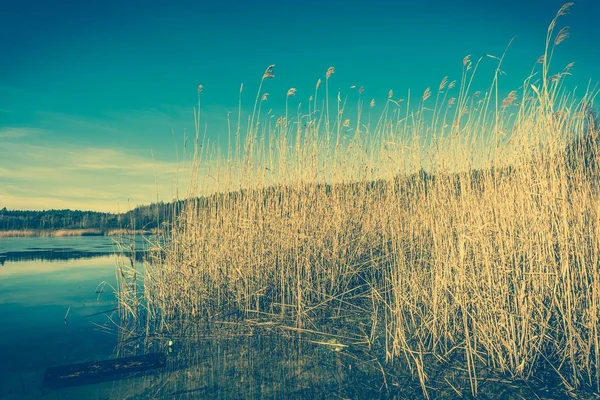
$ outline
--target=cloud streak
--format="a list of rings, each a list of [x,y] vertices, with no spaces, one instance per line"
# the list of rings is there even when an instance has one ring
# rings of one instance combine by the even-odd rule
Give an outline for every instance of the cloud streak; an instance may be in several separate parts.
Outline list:
[[[15,139],[19,139],[27,137],[38,136],[41,132],[41,130],[33,128],[20,128],[22,127],[16,128],[11,127],[7,128],[0,129],[0,141],[2,140]]]
[[[42,133],[37,129],[11,128],[0,129],[0,207],[6,207],[10,209],[41,209],[66,208],[116,212],[126,210],[140,204],[146,204],[157,200],[170,201],[174,196],[176,175],[186,170],[173,162],[153,160],[149,151],[146,157],[135,153],[107,148],[86,146],[64,142],[53,142],[44,144],[41,140],[28,140],[34,133],[38,139]]]

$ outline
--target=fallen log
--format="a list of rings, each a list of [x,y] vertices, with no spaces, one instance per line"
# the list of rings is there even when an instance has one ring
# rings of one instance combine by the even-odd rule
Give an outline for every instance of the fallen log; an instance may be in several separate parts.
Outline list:
[[[166,356],[162,353],[151,353],[149,354],[109,360],[103,360],[63,366],[51,367],[46,370],[43,381],[43,386],[56,388],[70,386],[83,385],[118,379],[122,379],[134,376],[146,371],[162,368],[166,365]]]

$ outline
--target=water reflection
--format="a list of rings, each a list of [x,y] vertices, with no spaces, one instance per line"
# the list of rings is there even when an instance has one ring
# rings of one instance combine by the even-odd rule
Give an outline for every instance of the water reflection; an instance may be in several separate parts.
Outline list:
[[[117,337],[108,335],[96,327],[106,325],[107,315],[102,312],[116,307],[115,297],[108,286],[98,293],[98,283],[105,282],[114,286],[115,277],[114,270],[115,256],[106,255],[98,258],[49,261],[9,261],[0,270],[0,399],[35,399],[43,397],[41,382],[46,367],[112,357]],[[81,396],[78,398],[90,398],[90,396]]]
[[[411,398],[419,398],[419,386],[411,382],[410,374],[405,371],[394,376],[387,372],[383,375],[379,359],[365,353],[363,348],[346,348],[337,352],[334,347],[317,344],[317,338],[295,332],[244,325],[221,327],[204,325],[188,327],[188,337],[167,337],[145,340],[122,336],[117,351],[119,357],[159,351],[167,355],[167,366],[163,371],[150,373],[140,377],[118,381],[105,385],[108,398],[129,399],[184,399],[201,398],[224,399],[281,398],[376,398],[397,397],[401,393]],[[80,389],[70,388],[61,393],[74,393]]]
[[[12,251],[0,253],[0,266],[3,266],[6,262],[29,261],[48,261],[52,262],[59,261],[64,261],[76,259],[87,259],[105,257],[109,254],[113,254],[113,252],[99,251],[87,251],[72,249],[67,249],[51,250],[46,249],[42,250]],[[136,260],[142,262],[147,252],[143,250],[138,250],[134,252],[128,251],[121,251],[118,253],[127,257],[134,256]]]
[[[113,237],[99,236],[71,237],[30,237],[24,238],[18,237],[0,238],[0,267],[9,262],[32,261],[64,261],[76,259],[85,259],[98,258],[117,253],[127,256],[135,256],[137,261],[143,261],[146,251],[150,245],[149,239],[140,235],[134,236]]]
[[[260,399],[264,398],[349,399],[425,399],[418,382],[417,372],[402,368],[402,362],[385,363],[380,352],[360,345],[353,345],[338,351],[333,347],[319,344],[324,339],[291,330],[286,334],[284,330],[268,329],[240,325],[238,329],[203,326],[189,327],[190,336],[178,339],[169,337],[157,338],[143,345],[130,338],[121,340],[116,352],[121,356],[152,351],[163,351],[167,356],[167,368],[136,378],[113,382],[106,388],[106,397],[122,399]],[[522,399],[529,398],[564,399],[568,394],[556,386],[548,386],[537,380],[526,382],[511,381],[482,368],[480,378],[480,398]],[[468,386],[469,374],[457,363],[437,368],[428,378],[429,398],[448,399],[469,397],[457,388]],[[571,396],[583,399],[598,398],[592,392],[572,391]]]

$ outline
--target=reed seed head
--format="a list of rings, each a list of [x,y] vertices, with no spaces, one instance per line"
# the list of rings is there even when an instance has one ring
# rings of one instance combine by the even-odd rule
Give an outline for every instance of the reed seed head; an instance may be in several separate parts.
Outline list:
[[[445,76],[442,80],[439,86],[439,90],[441,91],[442,90],[446,87],[448,80],[448,76]]]
[[[570,62],[570,63],[566,65],[563,71],[565,72],[569,72],[574,66],[575,64],[574,62]]]
[[[425,91],[422,97],[422,100],[425,101],[431,96],[431,90],[429,86]]]
[[[564,41],[569,37],[569,28],[570,27],[566,26],[562,28],[557,35],[554,42],[554,45],[557,46]]]
[[[570,12],[571,7],[574,5],[574,2],[569,2],[565,4],[559,9],[559,10],[556,16],[556,18],[566,15],[568,15]]]
[[[506,98],[502,101],[501,106],[503,108],[513,105],[515,104],[513,104],[517,98],[516,94],[517,94],[516,90],[513,90],[508,94]]]
[[[560,72],[549,77],[548,80],[550,82],[557,82],[562,76],[562,74]]]
[[[330,67],[329,67],[326,73],[326,79],[329,79],[332,74],[334,74],[334,67],[332,66]]]
[[[470,61],[470,57],[472,56],[468,55],[463,58],[463,66],[466,66]]]
[[[263,79],[265,79],[274,78],[275,76],[273,72],[273,68],[275,67],[275,64],[273,64],[268,66],[263,75]]]

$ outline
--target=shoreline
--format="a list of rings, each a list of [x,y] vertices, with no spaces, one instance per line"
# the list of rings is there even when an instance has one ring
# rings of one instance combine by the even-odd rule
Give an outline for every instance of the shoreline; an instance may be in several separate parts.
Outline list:
[[[139,230],[117,229],[106,229],[108,230],[95,229],[28,229],[23,230],[12,230],[0,231],[0,238],[5,237],[64,237],[87,236],[111,236],[134,235],[151,235],[155,233],[153,230]]]

